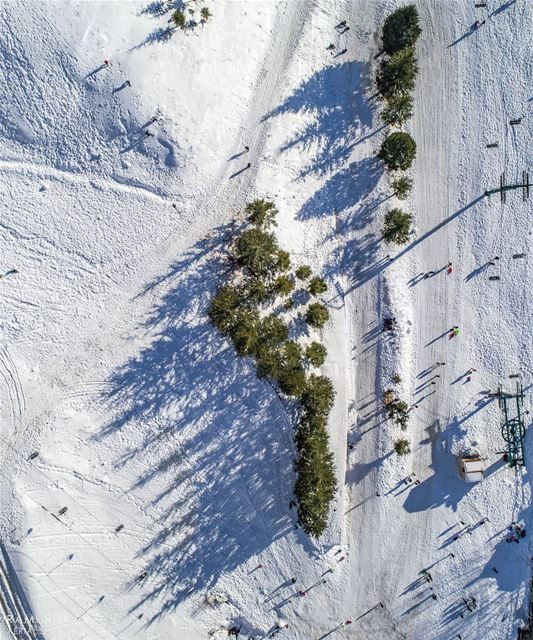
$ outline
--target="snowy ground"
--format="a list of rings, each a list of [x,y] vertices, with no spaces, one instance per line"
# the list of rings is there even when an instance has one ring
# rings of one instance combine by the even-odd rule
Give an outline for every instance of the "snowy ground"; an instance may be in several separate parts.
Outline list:
[[[523,203],[520,191],[484,198],[504,170],[508,183],[519,181],[528,161],[531,136],[531,2],[490,0],[486,25],[473,34],[469,27],[484,12],[461,0],[418,0],[422,29],[413,134],[418,144],[413,197],[406,203],[416,218],[416,236],[397,253],[379,242],[380,220],[394,199],[375,153],[385,134],[371,97],[380,24],[400,2],[380,0],[205,1],[215,16],[191,33],[164,37],[169,14],[158,15],[148,2],[7,2],[0,6],[0,271],[19,270],[0,280],[0,497],[0,535],[21,584],[17,601],[31,609],[46,640],[203,638],[229,624],[241,625],[244,637],[264,637],[283,617],[290,625],[283,637],[305,640],[333,637],[381,639],[511,639],[526,616],[530,575],[530,543],[505,544],[508,523],[520,519],[533,531],[530,501],[531,435],[526,438],[526,468],[512,471],[502,463],[498,405],[483,394],[519,371],[527,396],[531,382],[531,200]],[[322,337],[330,350],[324,371],[334,378],[338,396],[329,426],[339,477],[338,499],[325,537],[316,545],[296,529],[288,504],[292,496],[292,427],[284,403],[210,327],[204,311],[225,270],[224,243],[244,202],[257,195],[274,197],[280,210],[279,239],[297,260],[310,263],[329,278],[332,321]],[[407,430],[414,453],[400,461],[390,450],[399,432],[384,419],[381,396],[395,372],[401,374],[400,395],[419,404]],[[475,487],[459,480],[454,454],[462,444],[477,442],[488,454],[486,479]],[[394,338],[379,331],[386,314],[396,315],[400,328]],[[480,608],[459,618],[462,596],[477,597]],[[417,275],[451,262],[455,270],[422,281]],[[425,371],[437,360],[446,361],[432,389]],[[434,600],[418,571],[432,566]],[[490,521],[453,541],[459,530],[486,517]],[[342,37],[332,28],[343,17],[352,28]],[[334,58],[325,48],[331,42],[348,54]],[[0,586],[6,600],[4,574],[12,570],[1,560]],[[459,324],[460,337],[448,341],[447,328]],[[495,267],[482,268],[495,254],[501,258]],[[402,484],[412,471],[421,484]],[[522,116],[522,125],[511,128],[508,120]],[[477,369],[469,383],[464,374],[471,366]],[[357,443],[347,456],[346,440]]]

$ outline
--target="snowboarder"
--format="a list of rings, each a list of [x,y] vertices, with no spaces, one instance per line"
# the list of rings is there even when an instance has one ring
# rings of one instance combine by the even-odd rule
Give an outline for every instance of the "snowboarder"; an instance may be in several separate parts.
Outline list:
[[[326,47],[326,51],[327,50],[331,51],[335,49],[335,44],[332,43],[330,44]]]
[[[472,374],[472,373],[477,371],[478,370],[474,368],[470,368],[467,372],[468,375]]]
[[[144,131],[145,135],[145,136],[149,137],[147,136],[152,136],[155,134],[151,133],[148,129]]]
[[[124,530],[124,525],[122,524],[118,526],[115,529],[115,533],[117,533],[121,531],[123,528]]]
[[[354,449],[355,445],[355,443],[351,442],[349,444],[348,442],[348,447],[350,450]]]
[[[338,55],[345,55],[343,54],[347,53],[347,48],[345,48],[341,50],[338,53]],[[348,29],[347,27],[346,30]]]
[[[137,581],[140,582],[148,575],[148,572],[146,571],[144,571],[138,576]]]

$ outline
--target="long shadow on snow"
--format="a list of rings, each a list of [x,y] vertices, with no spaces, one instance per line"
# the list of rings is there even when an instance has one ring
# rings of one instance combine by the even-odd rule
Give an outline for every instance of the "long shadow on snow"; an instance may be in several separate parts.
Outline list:
[[[372,128],[373,110],[364,94],[370,83],[368,75],[369,67],[361,62],[352,61],[341,64],[333,64],[318,72],[305,82],[278,107],[265,116],[264,120],[288,113],[307,114],[307,123],[282,145],[280,152],[286,152],[296,147],[306,152],[310,159],[299,175],[300,180],[309,175],[328,176],[327,182],[310,197],[297,214],[297,218],[304,220],[314,218],[335,217],[335,230],[327,240],[335,240],[339,248],[333,249],[329,260],[324,269],[326,276],[336,273],[341,269],[353,279],[357,271],[374,260],[379,246],[379,240],[373,232],[364,233],[364,229],[371,224],[377,208],[386,200],[376,189],[383,171],[381,163],[373,156],[347,164],[356,146],[381,131],[384,127]]]
[[[206,313],[209,300],[228,264],[221,247],[229,232],[228,227],[217,229],[214,239],[199,242],[174,264],[169,272],[149,287],[151,296],[161,287],[165,289],[141,330],[151,336],[149,344],[114,373],[104,400],[110,407],[114,418],[96,438],[109,438],[110,444],[124,449],[124,442],[134,442],[116,463],[118,467],[130,466],[130,473],[140,474],[130,491],[155,496],[148,510],[154,521],[154,537],[137,553],[145,562],[149,577],[143,585],[143,597],[133,610],[154,599],[162,603],[154,618],[174,609],[190,590],[205,590],[215,585],[220,575],[231,571],[262,551],[276,539],[292,530],[286,507],[291,497],[293,484],[291,427],[280,401],[269,386],[258,380],[250,363],[236,356],[234,350],[210,326]]]
[[[338,168],[348,160],[355,146],[368,136],[372,121],[372,114],[363,93],[368,83],[368,66],[354,60],[340,64],[333,64],[317,72],[310,78],[301,84],[298,89],[280,105],[263,117],[262,121],[288,113],[297,114],[307,114],[307,123],[282,145],[279,152],[285,152],[296,147],[308,152],[312,159],[303,169],[300,174],[301,178],[309,174],[317,174],[322,175]]]

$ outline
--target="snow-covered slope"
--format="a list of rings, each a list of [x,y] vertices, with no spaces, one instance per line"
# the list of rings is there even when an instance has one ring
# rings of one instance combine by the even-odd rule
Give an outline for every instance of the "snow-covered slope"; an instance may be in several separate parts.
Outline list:
[[[513,519],[531,523],[528,469],[511,471],[500,462],[499,408],[481,393],[519,371],[527,391],[531,374],[530,259],[513,260],[512,254],[529,252],[531,205],[515,190],[501,206],[498,196],[482,197],[504,170],[509,183],[529,168],[531,58],[528,31],[533,7],[525,0],[489,4],[486,26],[469,33],[479,11],[459,0],[418,0],[422,29],[413,134],[418,144],[414,194],[407,205],[417,220],[417,236],[396,254],[379,243],[379,225],[389,204],[390,187],[374,154],[385,135],[372,94],[381,23],[400,2],[377,0],[204,1],[214,16],[189,32],[167,35],[170,12],[142,2],[8,2],[0,6],[0,272],[17,271],[0,279],[0,492],[0,534],[45,639],[204,638],[235,623],[246,637],[265,637],[282,618],[290,623],[284,637],[312,640],[327,636],[382,638],[510,638],[527,609],[530,544],[505,544],[505,530]],[[329,426],[339,477],[339,495],[324,539],[315,544],[294,528],[292,422],[277,394],[210,327],[204,310],[227,268],[223,248],[242,204],[256,195],[274,197],[280,210],[279,243],[329,277],[332,321],[322,337],[330,350],[324,371],[335,379],[337,399]],[[402,394],[414,403],[426,369],[437,360],[446,361],[434,393],[413,412],[408,432],[414,452],[403,461],[390,453],[397,432],[384,419],[380,400],[394,373],[400,373]],[[453,448],[466,439],[482,443],[491,458],[485,482],[470,488],[457,477]],[[379,326],[388,312],[398,317],[400,330],[392,340],[383,339]],[[421,569],[434,564],[433,601],[425,587],[413,586]],[[455,272],[410,285],[418,273],[439,269],[452,260]],[[477,596],[480,606],[472,616],[458,617],[462,595]],[[453,542],[460,521],[473,524],[486,516],[491,521]],[[498,254],[495,283],[480,266]],[[463,329],[458,341],[439,336],[455,323]],[[351,29],[341,37],[333,26],[345,18]],[[333,57],[325,48],[331,43],[347,53]],[[420,485],[400,484],[414,470]],[[478,369],[470,382],[461,377],[470,366]],[[507,121],[521,115],[522,125],[511,129]],[[357,445],[346,455],[346,438]]]

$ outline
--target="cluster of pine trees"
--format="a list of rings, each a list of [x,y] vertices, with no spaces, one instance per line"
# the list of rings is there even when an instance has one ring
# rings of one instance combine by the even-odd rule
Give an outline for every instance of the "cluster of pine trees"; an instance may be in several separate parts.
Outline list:
[[[386,18],[382,35],[383,49],[381,53],[386,55],[380,63],[376,77],[376,82],[379,98],[384,104],[381,116],[384,122],[393,127],[400,127],[411,118],[413,111],[413,91],[418,70],[415,49],[416,42],[421,32],[418,13],[415,5],[409,5],[399,9]],[[403,131],[394,131],[384,141],[378,155],[389,171],[406,171],[411,165],[416,155],[416,143],[408,133]],[[405,244],[408,240],[413,216],[399,208],[394,208],[386,214],[382,231],[384,241]],[[403,200],[407,197],[412,187],[412,180],[406,176],[400,176],[393,179],[392,186],[396,197]]]
[[[188,28],[196,26],[197,22],[194,18],[195,9],[191,7],[189,7],[188,11],[191,17],[187,19],[184,8],[178,8],[173,11],[171,18],[174,28],[178,28],[184,31]],[[205,24],[212,15],[207,6],[205,6],[200,9],[200,24]],[[171,2],[166,6],[171,6]]]
[[[295,307],[295,293],[304,293],[307,302],[300,316],[313,328],[322,328],[329,318],[328,309],[317,298],[328,289],[326,282],[320,277],[312,277],[312,269],[307,265],[301,265],[293,270],[289,254],[281,249],[272,230],[276,225],[277,210],[273,202],[258,198],[246,206],[247,226],[231,244],[230,258],[235,267],[231,281],[219,288],[211,302],[208,313],[211,321],[222,334],[230,338],[238,354],[254,358],[258,377],[270,379],[276,383],[280,392],[299,401],[299,420],[295,438],[298,454],[296,464],[298,476],[295,488],[299,523],[307,534],[318,538],[325,528],[330,504],[334,496],[336,486],[332,454],[330,453],[326,423],[334,398],[333,385],[327,377],[312,372],[312,367],[321,367],[327,356],[326,348],[316,340],[303,346],[298,340],[289,339],[289,325],[281,316]],[[282,302],[277,313],[272,311],[276,302]]]

